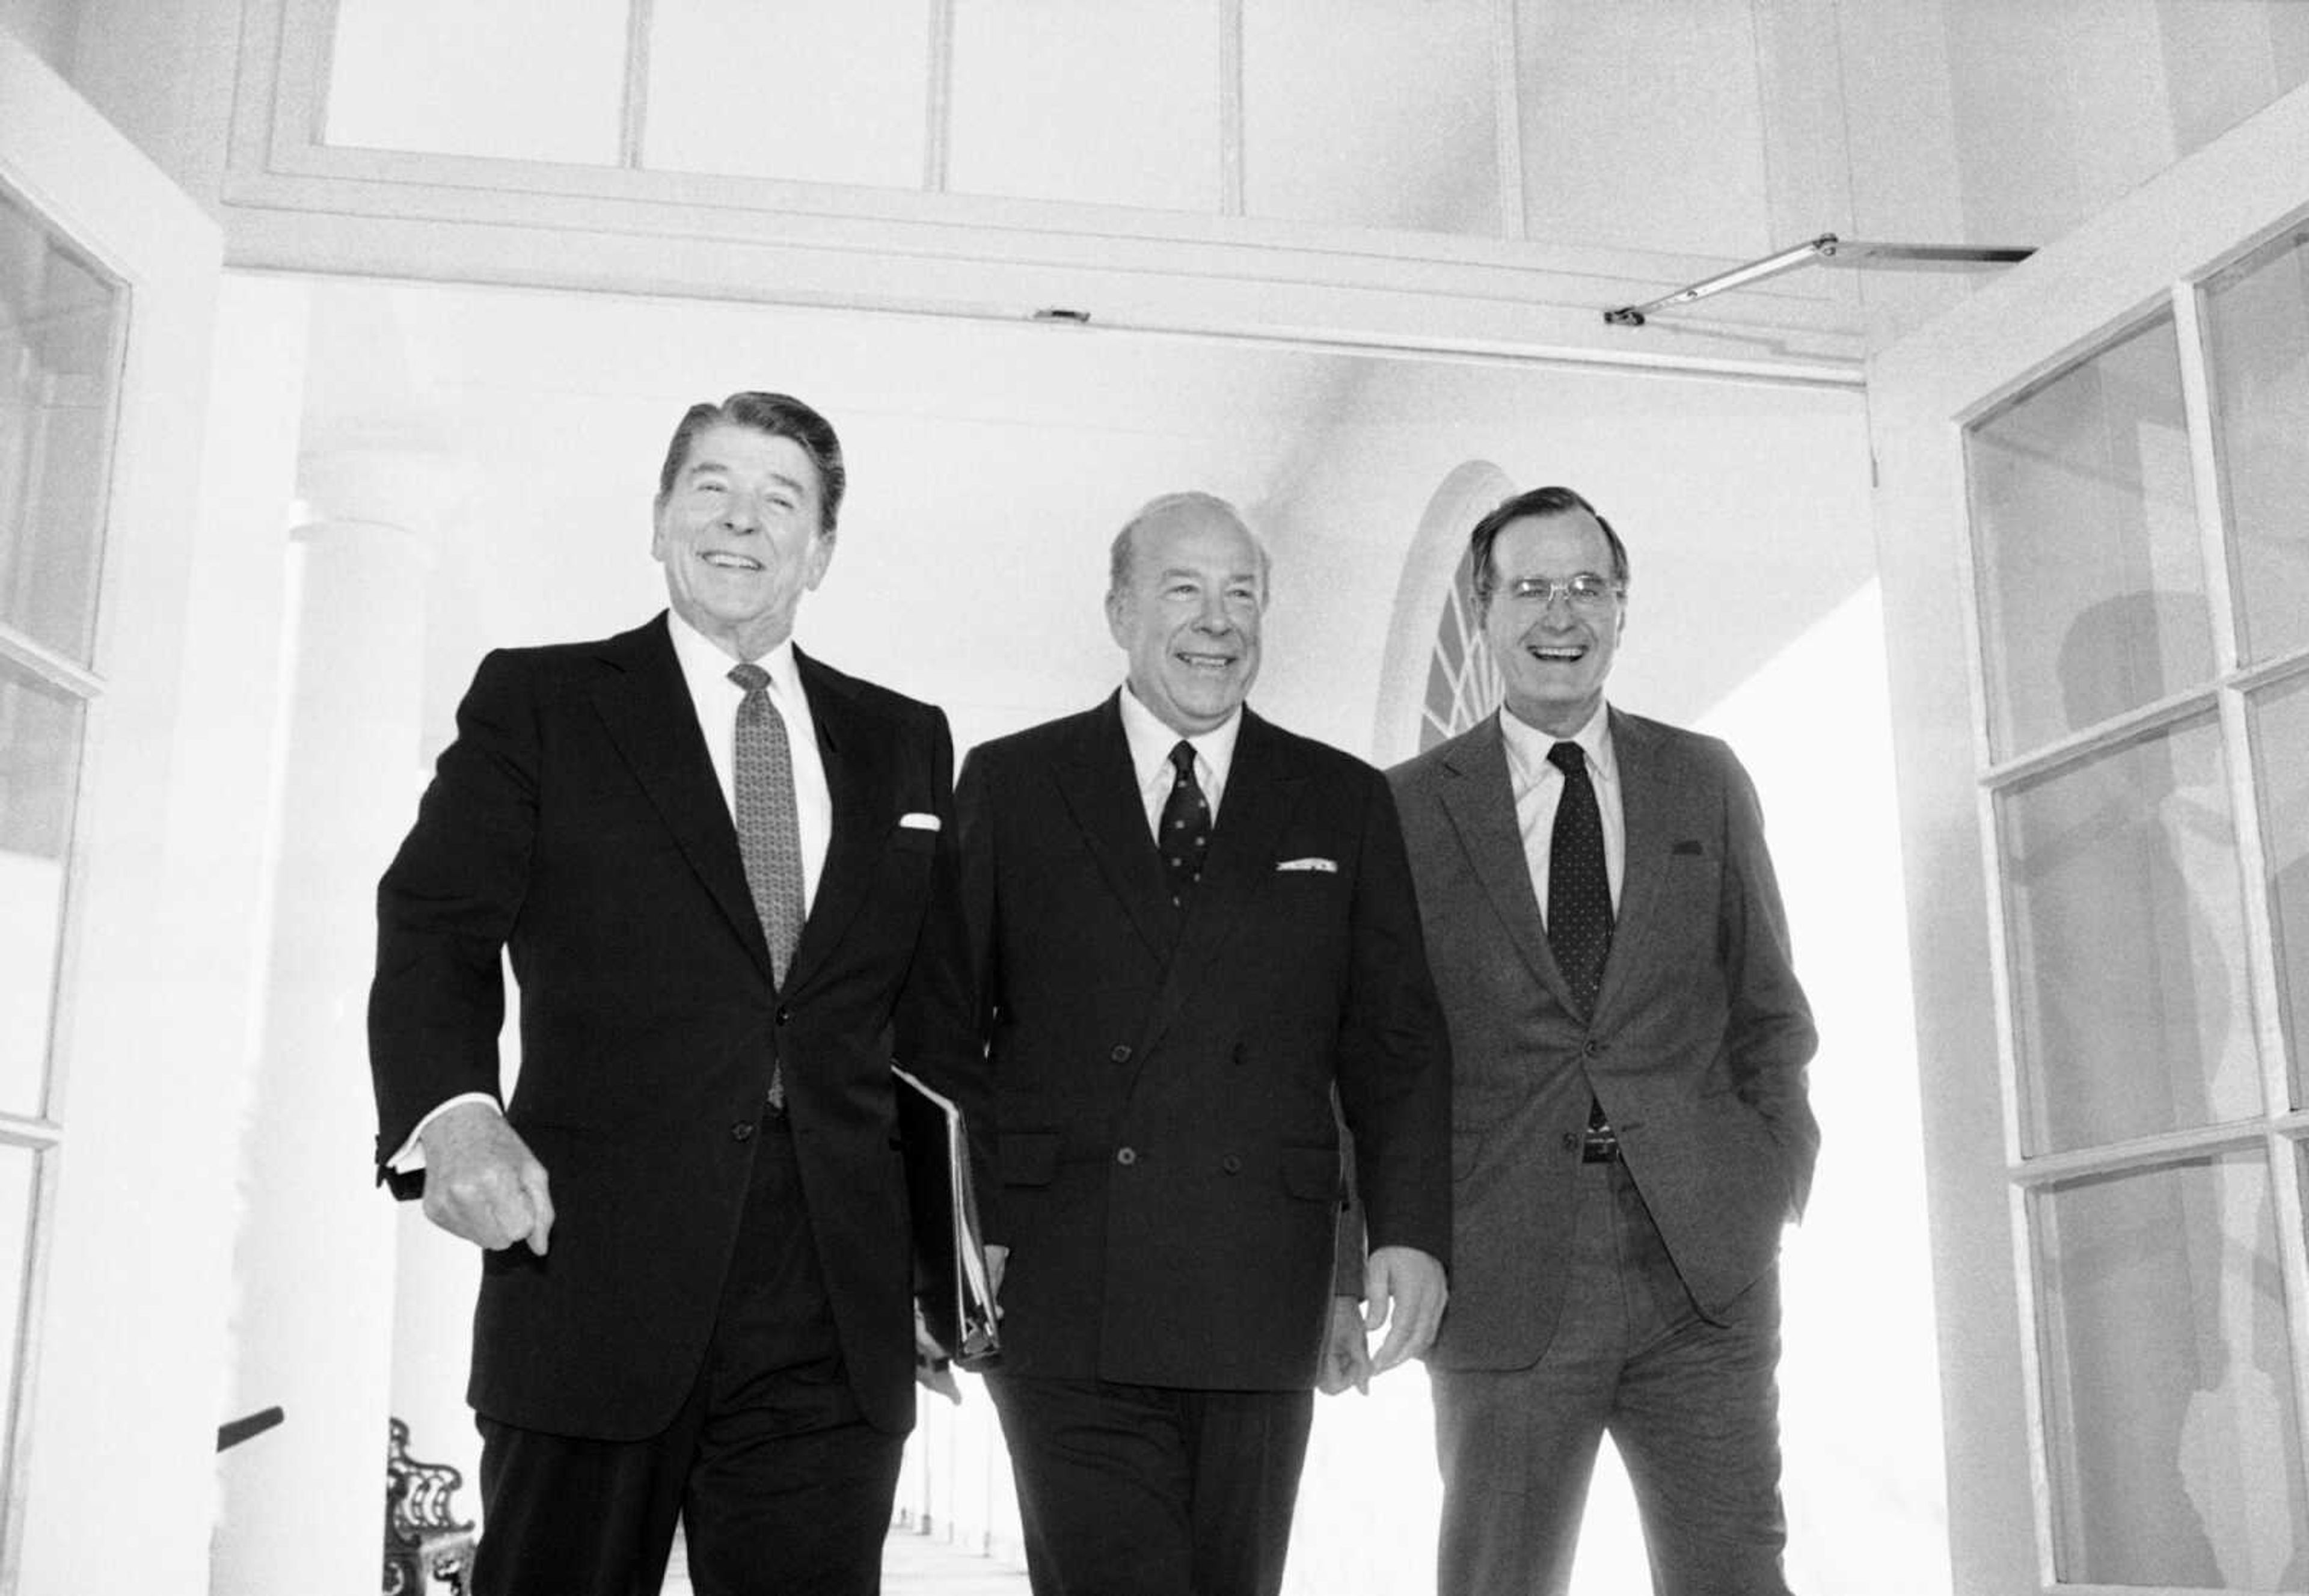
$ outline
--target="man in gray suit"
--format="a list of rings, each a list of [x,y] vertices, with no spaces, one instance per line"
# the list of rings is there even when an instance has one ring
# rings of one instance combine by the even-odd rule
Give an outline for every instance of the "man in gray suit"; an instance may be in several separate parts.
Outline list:
[[[1565,1591],[1599,1437],[1610,1432],[1633,1480],[1657,1592],[1668,1596],[1785,1593],[1776,1386],[1779,1232],[1803,1206],[1819,1139],[1804,1082],[1817,1036],[1791,963],[1787,930],[1751,781],[1721,742],[1605,707],[1603,690],[1624,628],[1630,563],[1619,536],[1579,494],[1553,486],[1515,496],[1482,519],[1469,540],[1483,632],[1508,684],[1501,713],[1391,771],[1455,1062],[1453,1299],[1430,1357],[1444,1488],[1439,1583],[1450,1596]]]

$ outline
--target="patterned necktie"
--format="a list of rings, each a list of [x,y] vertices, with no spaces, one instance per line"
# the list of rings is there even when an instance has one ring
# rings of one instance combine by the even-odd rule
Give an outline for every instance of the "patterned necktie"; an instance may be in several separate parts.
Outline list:
[[[1584,1013],[1592,1017],[1611,941],[1613,921],[1599,809],[1579,744],[1561,741],[1551,747],[1547,759],[1564,775],[1552,831],[1546,931],[1552,950]]]
[[[1211,837],[1212,820],[1209,806],[1194,774],[1195,752],[1190,743],[1182,739],[1169,756],[1177,775],[1159,820],[1158,844],[1172,906],[1183,910],[1188,895],[1199,878]]]
[[[770,677],[757,664],[740,663],[727,676],[745,691],[736,717],[734,774],[736,827],[748,889],[768,946],[774,984],[782,987],[803,924],[801,848],[790,746],[784,720],[766,690]],[[783,1106],[782,1070],[774,1066],[767,1099],[774,1109]]]

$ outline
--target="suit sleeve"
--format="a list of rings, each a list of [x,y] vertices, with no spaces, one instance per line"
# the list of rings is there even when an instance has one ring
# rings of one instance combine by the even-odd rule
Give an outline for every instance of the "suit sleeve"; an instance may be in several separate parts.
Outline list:
[[[1726,872],[1718,933],[1730,1002],[1727,1046],[1736,1094],[1764,1120],[1785,1159],[1792,1217],[1800,1217],[1807,1199],[1820,1140],[1819,1128],[1808,1103],[1806,1069],[1817,1048],[1817,1035],[1809,1005],[1794,970],[1790,933],[1772,863],[1765,842],[1761,810],[1752,783],[1736,759],[1727,754]]]
[[[896,1029],[899,1057],[961,1106],[967,1132],[978,1204],[988,1240],[1000,1241],[996,1225],[992,1092],[985,1053],[984,975],[991,918],[991,867],[972,822],[983,811],[977,800],[983,764],[975,755],[964,763],[958,793],[950,778],[953,755],[945,716],[938,715],[940,830],[931,897],[914,963],[900,1002]]]
[[[1353,960],[1337,1062],[1338,1097],[1353,1150],[1353,1192],[1369,1249],[1397,1245],[1418,1248],[1448,1265],[1451,1231],[1450,1133],[1451,1068],[1448,1036],[1429,970],[1409,865],[1392,794],[1376,772],[1370,778],[1353,903]],[[1342,1227],[1339,1279],[1345,1280],[1347,1227]]]
[[[378,1113],[379,1171],[427,1112],[459,1093],[498,1094],[498,1039],[506,1009],[500,956],[524,898],[537,814],[538,736],[527,678],[515,656],[500,652],[484,659],[457,714],[457,738],[441,756],[412,828],[378,884],[376,960],[368,1012],[370,1060]],[[420,1179],[395,1176],[395,1193],[413,1196]]]

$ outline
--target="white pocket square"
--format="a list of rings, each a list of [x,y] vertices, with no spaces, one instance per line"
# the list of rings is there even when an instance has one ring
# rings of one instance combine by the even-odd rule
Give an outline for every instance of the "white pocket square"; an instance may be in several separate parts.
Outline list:
[[[1276,868],[1278,872],[1313,872],[1336,874],[1337,868],[1336,861],[1326,857],[1310,856],[1279,863]]]
[[[901,814],[898,824],[903,828],[933,831],[940,830],[941,826],[940,818],[934,813],[916,811]]]

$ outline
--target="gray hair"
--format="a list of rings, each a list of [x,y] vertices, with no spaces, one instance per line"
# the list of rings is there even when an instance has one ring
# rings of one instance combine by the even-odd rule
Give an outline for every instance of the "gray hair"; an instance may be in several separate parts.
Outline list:
[[[1270,595],[1271,558],[1264,542],[1231,502],[1207,492],[1189,490],[1160,495],[1142,506],[1122,527],[1111,543],[1108,598],[1111,602],[1122,597],[1131,580],[1135,565],[1137,534],[1146,524],[1174,510],[1195,509],[1213,514],[1241,531],[1255,550],[1262,609]]]

